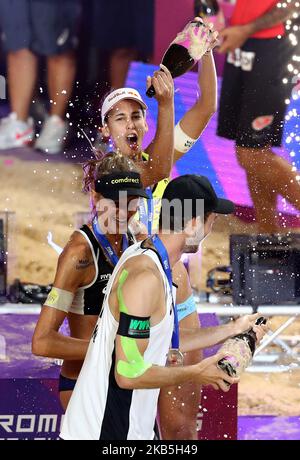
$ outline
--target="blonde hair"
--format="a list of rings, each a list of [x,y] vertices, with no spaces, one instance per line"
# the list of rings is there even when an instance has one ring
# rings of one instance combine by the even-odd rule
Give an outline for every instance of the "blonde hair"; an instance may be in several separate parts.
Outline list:
[[[95,181],[108,174],[124,172],[135,172],[140,173],[139,169],[129,157],[117,152],[110,152],[104,155],[101,151],[94,152],[96,159],[94,160],[90,160],[83,164],[83,179],[82,192],[88,193],[94,190]],[[97,212],[94,197],[90,194],[90,204],[91,212],[90,223]]]
[[[111,152],[104,154],[99,151],[95,152],[96,159],[88,161],[83,164],[83,180],[82,191],[87,193],[94,189],[94,182],[102,177],[102,176],[114,173],[127,172],[135,172],[140,173],[139,168],[135,164],[129,157],[117,152]]]

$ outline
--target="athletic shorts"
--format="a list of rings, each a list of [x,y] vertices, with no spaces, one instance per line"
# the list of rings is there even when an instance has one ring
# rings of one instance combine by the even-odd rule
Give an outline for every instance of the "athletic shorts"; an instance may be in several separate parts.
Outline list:
[[[67,378],[60,374],[59,379],[59,392],[66,391],[73,391],[76,383],[78,381],[75,379]]]
[[[176,305],[177,310],[178,320],[179,322],[185,318],[186,317],[195,312],[197,312],[197,309],[193,295],[191,295],[185,302]]]
[[[80,0],[0,0],[0,25],[2,42],[4,50],[8,52],[23,49],[28,49],[37,54],[48,56],[64,53],[76,48],[78,40],[77,36],[81,7]]]
[[[145,59],[151,55],[153,50],[154,8],[154,0],[93,0],[92,37],[93,46],[99,47],[101,50],[109,52],[122,48],[133,49],[137,51],[138,56]]]
[[[261,148],[267,146],[281,146],[285,114],[287,107],[286,101],[290,96],[293,85],[291,81],[291,74],[286,67],[291,60],[293,50],[288,38],[278,39],[248,39],[242,48],[228,54],[225,66],[219,108],[217,135],[236,141],[237,146],[249,148]],[[284,78],[290,79],[287,84],[283,83]]]

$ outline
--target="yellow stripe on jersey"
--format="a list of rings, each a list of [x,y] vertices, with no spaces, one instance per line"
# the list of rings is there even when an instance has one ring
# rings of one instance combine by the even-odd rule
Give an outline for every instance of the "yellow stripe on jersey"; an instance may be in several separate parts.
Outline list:
[[[152,194],[153,196],[153,214],[152,229],[152,233],[156,233],[158,230],[159,218],[161,206],[161,200],[165,190],[170,180],[169,178],[165,178],[154,185]],[[149,157],[148,153],[142,152],[142,156],[144,160],[148,161]],[[144,198],[140,198],[144,200],[145,208],[148,211],[147,199]],[[139,212],[137,212],[136,217],[137,220],[139,220]]]

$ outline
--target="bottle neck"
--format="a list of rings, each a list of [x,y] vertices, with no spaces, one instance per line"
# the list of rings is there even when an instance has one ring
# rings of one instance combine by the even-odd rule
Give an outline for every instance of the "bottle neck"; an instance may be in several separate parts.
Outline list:
[[[215,16],[219,11],[219,6],[217,1],[213,0],[195,0],[194,7],[196,16],[204,17]]]

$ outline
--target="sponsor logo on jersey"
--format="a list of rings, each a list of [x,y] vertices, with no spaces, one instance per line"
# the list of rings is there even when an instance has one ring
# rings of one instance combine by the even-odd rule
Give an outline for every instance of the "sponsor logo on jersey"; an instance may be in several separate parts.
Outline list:
[[[265,115],[267,116],[262,116],[258,117],[252,121],[252,128],[256,131],[261,131],[272,124],[274,119],[274,116],[272,115]]]
[[[255,54],[254,52],[250,52],[239,50],[241,49],[237,49],[233,52],[228,53],[227,62],[231,64],[232,64],[236,67],[240,67],[245,71],[252,71],[255,59]]]

